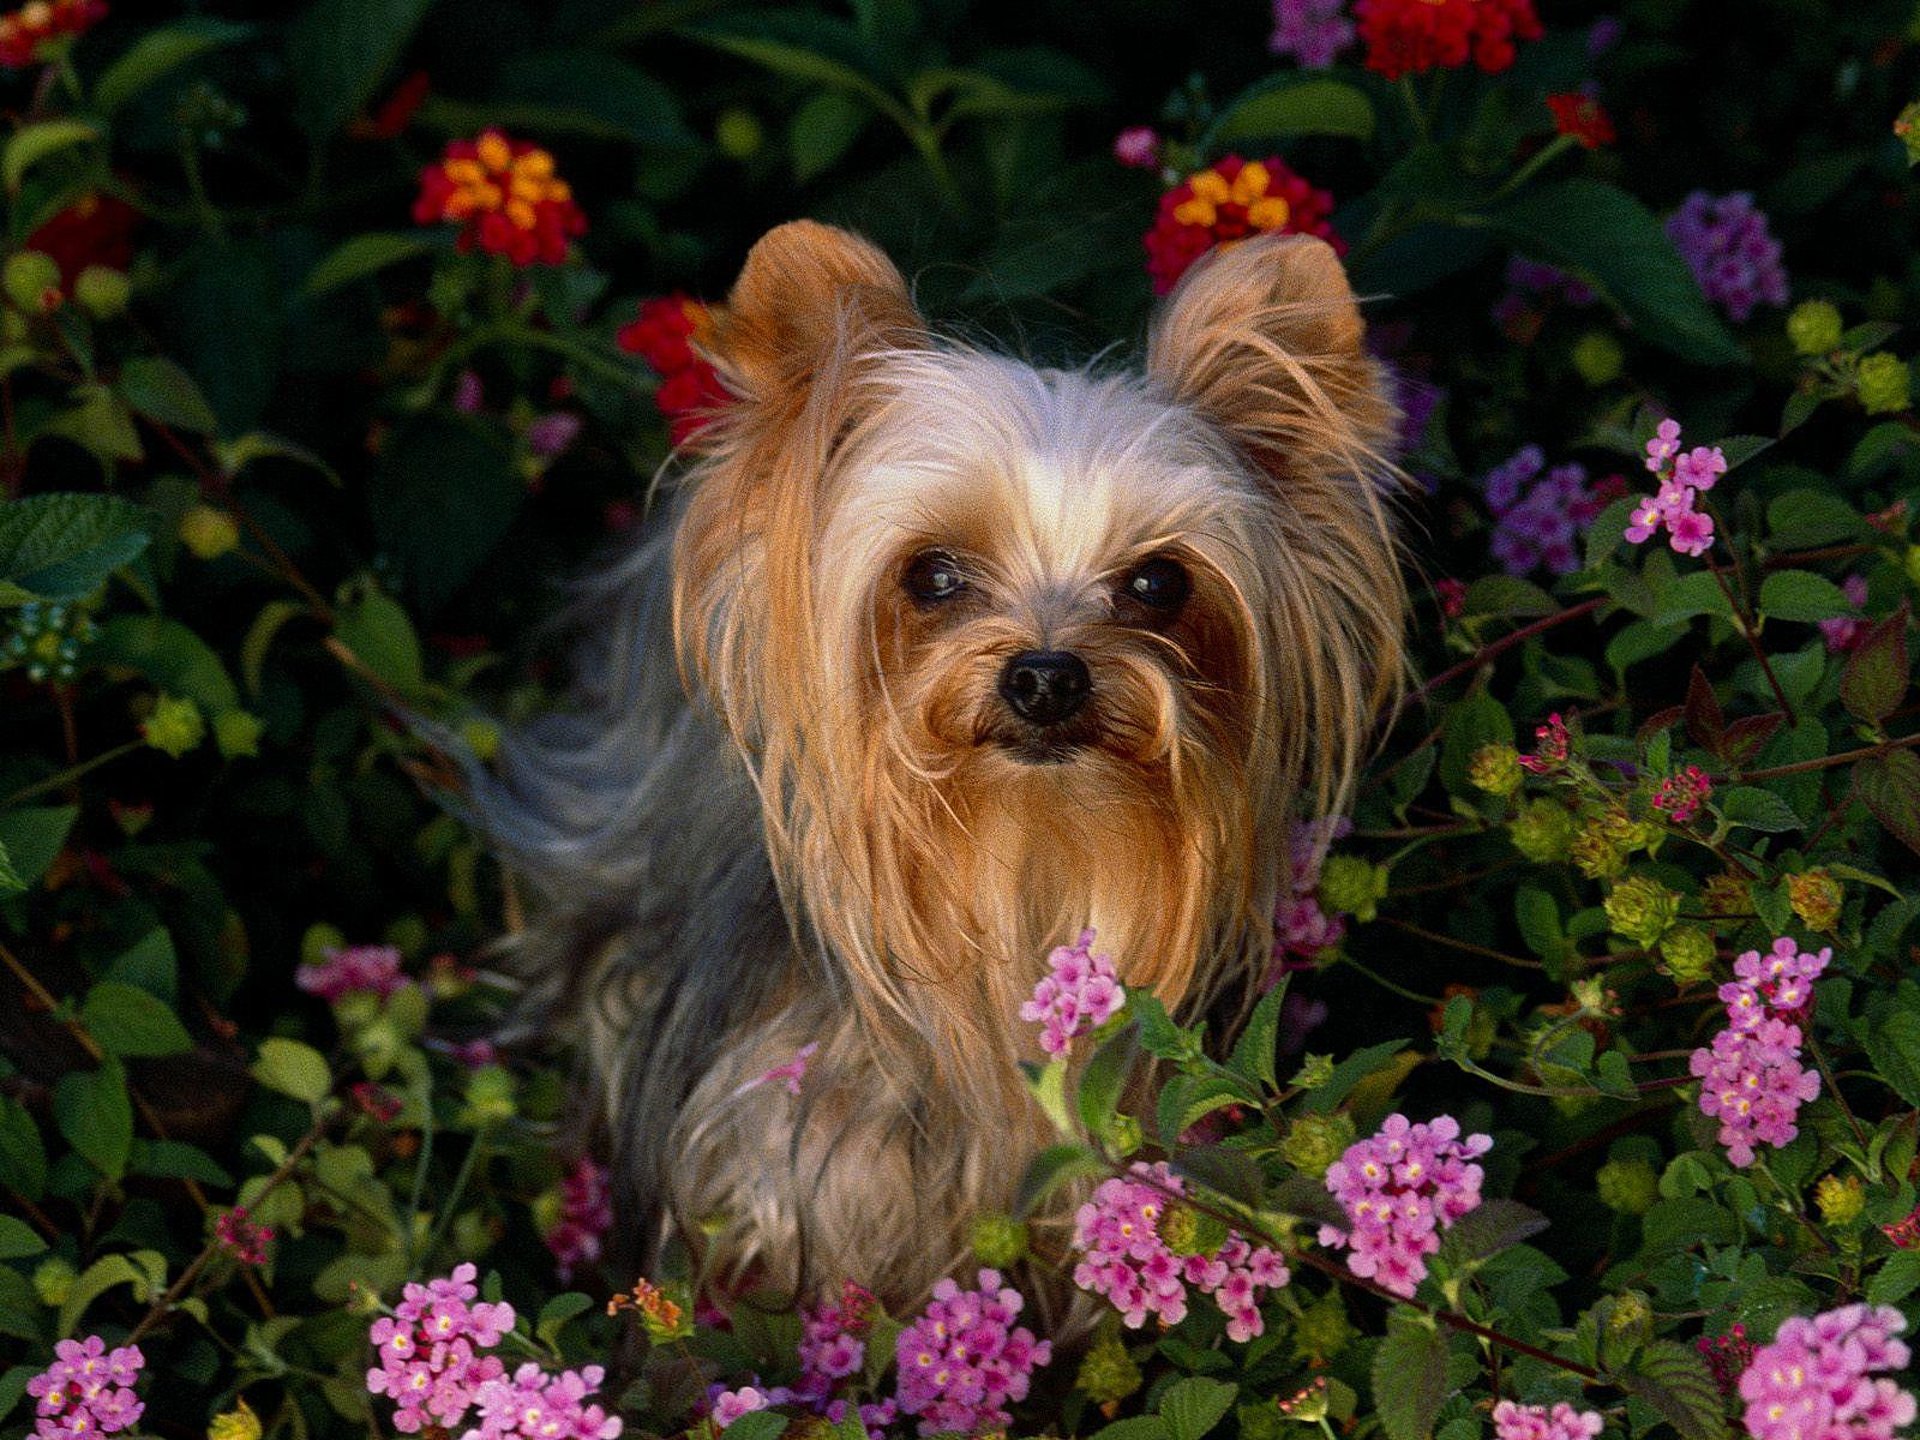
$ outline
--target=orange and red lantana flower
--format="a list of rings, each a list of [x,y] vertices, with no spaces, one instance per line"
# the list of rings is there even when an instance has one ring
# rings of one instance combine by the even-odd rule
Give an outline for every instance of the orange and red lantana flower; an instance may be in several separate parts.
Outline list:
[[[712,307],[679,293],[641,301],[636,319],[617,331],[616,342],[621,349],[644,359],[660,377],[654,403],[668,422],[673,444],[680,446],[702,429],[730,399],[715,370],[693,347],[709,342],[713,331]]]
[[[1358,35],[1364,45],[1366,66],[1392,80],[1437,68],[1453,69],[1471,62],[1487,74],[1503,72],[1514,63],[1517,40],[1538,40],[1543,33],[1533,0],[1358,0],[1354,12]]]
[[[1579,92],[1567,92],[1548,96],[1546,101],[1558,133],[1572,137],[1584,148],[1595,149],[1615,142],[1616,132],[1611,118],[1597,99]]]
[[[449,143],[442,160],[421,173],[421,192],[412,211],[417,224],[450,221],[461,226],[457,246],[462,252],[477,248],[509,259],[516,265],[563,263],[572,237],[586,233],[586,220],[567,184],[557,176],[552,155],[528,142],[511,139],[497,129],[489,129],[474,139]]]
[[[13,69],[23,68],[45,58],[40,48],[49,41],[82,34],[106,16],[109,7],[101,0],[33,0],[18,10],[0,17],[0,66]]]
[[[1166,294],[1193,263],[1209,250],[1264,232],[1299,233],[1319,236],[1343,254],[1346,246],[1328,222],[1333,197],[1295,173],[1278,156],[1251,162],[1231,154],[1162,195],[1155,223],[1144,239],[1155,294]]]

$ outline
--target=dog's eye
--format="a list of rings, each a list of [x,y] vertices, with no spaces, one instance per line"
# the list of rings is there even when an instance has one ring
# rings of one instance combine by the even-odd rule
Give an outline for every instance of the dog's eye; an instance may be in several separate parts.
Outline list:
[[[1191,594],[1191,580],[1185,568],[1175,560],[1157,555],[1143,562],[1123,582],[1122,591],[1127,597],[1153,610],[1167,612],[1177,610]]]
[[[916,601],[925,605],[937,604],[955,598],[967,585],[966,577],[956,559],[946,551],[930,550],[914,555],[903,574],[903,586]]]

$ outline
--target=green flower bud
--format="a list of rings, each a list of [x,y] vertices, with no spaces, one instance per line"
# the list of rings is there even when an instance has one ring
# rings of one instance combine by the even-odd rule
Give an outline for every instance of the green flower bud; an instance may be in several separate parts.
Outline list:
[[[764,129],[757,116],[747,109],[735,106],[723,111],[716,121],[715,142],[724,154],[737,161],[745,161],[757,154],[764,146]]]
[[[1356,1131],[1352,1119],[1344,1111],[1330,1114],[1305,1113],[1293,1120],[1280,1146],[1281,1157],[1302,1173],[1316,1179],[1323,1179],[1328,1168],[1356,1141]]]
[[[74,298],[89,315],[103,320],[117,317],[126,310],[132,288],[125,272],[98,265],[89,265],[76,276],[73,289]]]
[[[1074,1383],[1097,1405],[1117,1404],[1139,1390],[1143,1381],[1142,1373],[1117,1335],[1109,1331],[1094,1342],[1083,1358]]]
[[[140,727],[146,744],[177,759],[200,745],[205,736],[206,726],[198,708],[192,700],[162,695],[157,698],[152,711]]]
[[[1567,859],[1574,836],[1575,824],[1573,815],[1560,802],[1549,799],[1538,799],[1524,806],[1508,828],[1512,842],[1524,857],[1537,863],[1551,863]]]
[[[1496,796],[1508,796],[1520,789],[1524,781],[1524,771],[1520,765],[1518,751],[1510,744],[1490,743],[1477,750],[1470,760],[1467,773],[1468,779],[1476,788]]]
[[[1123,1158],[1131,1155],[1140,1149],[1144,1141],[1143,1129],[1138,1117],[1122,1113],[1115,1117],[1109,1128],[1107,1139],[1117,1155]]]
[[[1878,352],[1861,358],[1855,377],[1856,392],[1868,415],[1898,413],[1908,408],[1911,390],[1911,376],[1908,364],[1889,352]]]
[[[1811,300],[1802,303],[1791,312],[1786,322],[1787,334],[1796,351],[1805,356],[1824,356],[1839,346],[1843,332],[1843,322],[1839,310],[1828,301]]]
[[[1335,1063],[1331,1055],[1308,1054],[1305,1058],[1303,1064],[1290,1083],[1303,1089],[1312,1090],[1326,1085],[1332,1081]]]
[[[323,963],[329,952],[345,948],[347,943],[344,933],[334,926],[322,923],[315,923],[308,926],[302,937],[300,948],[300,959],[302,964],[315,965]]]
[[[62,301],[60,267],[51,257],[36,251],[20,251],[9,257],[0,269],[0,285],[11,303],[28,314],[43,314],[58,308]]]
[[[181,541],[192,554],[203,561],[210,561],[233,551],[241,541],[239,527],[227,511],[204,504],[189,509],[181,518],[179,532]]]
[[[1704,927],[1695,925],[1679,925],[1669,930],[1662,938],[1659,945],[1661,967],[1667,975],[1680,984],[1698,983],[1712,976],[1716,960],[1716,947],[1712,932]]]
[[[1787,884],[1791,909],[1811,930],[1826,932],[1834,930],[1840,920],[1845,899],[1844,885],[1823,869],[1816,869],[1788,877]]]
[[[1618,340],[1609,332],[1594,330],[1586,333],[1577,341],[1571,353],[1572,363],[1576,371],[1587,384],[1597,388],[1618,379],[1624,369],[1624,352]]]
[[[1318,893],[1321,904],[1328,910],[1348,914],[1364,924],[1377,916],[1378,901],[1387,895],[1389,887],[1389,871],[1384,867],[1375,865],[1357,856],[1337,855],[1328,858],[1323,867]]]
[[[1628,1345],[1637,1347],[1651,1337],[1653,1314],[1647,1298],[1642,1292],[1629,1290],[1612,1297],[1611,1305],[1606,1310],[1606,1325],[1610,1336],[1626,1341]]]
[[[515,1098],[516,1083],[512,1073],[500,1065],[486,1065],[475,1069],[469,1077],[462,1117],[463,1122],[475,1128],[485,1128],[514,1118],[517,1113]]]
[[[223,757],[230,758],[253,757],[259,754],[259,741],[263,728],[262,722],[255,716],[245,710],[233,709],[218,714],[214,720],[214,731],[216,743]]]
[[[989,1213],[975,1218],[970,1231],[970,1246],[982,1264],[998,1268],[1014,1265],[1028,1254],[1028,1230],[1024,1223],[1005,1214]]]
[[[1174,1254],[1182,1256],[1213,1256],[1225,1245],[1229,1234],[1227,1225],[1216,1217],[1203,1214],[1186,1205],[1176,1204],[1170,1207],[1160,1221],[1158,1227],[1161,1237]]]
[[[76,1268],[64,1258],[54,1256],[43,1261],[34,1271],[32,1282],[33,1290],[44,1305],[57,1309],[66,1303],[78,1274]]]
[[[1628,1215],[1645,1215],[1658,1200],[1658,1176],[1652,1165],[1644,1160],[1612,1160],[1601,1166],[1596,1174],[1596,1191],[1601,1202],[1615,1212]]]
[[[1620,881],[1605,898],[1604,906],[1609,924],[1614,932],[1645,948],[1654,947],[1678,919],[1681,896],[1645,875],[1631,875]]]
[[[1865,1211],[1865,1188],[1859,1175],[1849,1175],[1843,1180],[1835,1175],[1828,1175],[1820,1181],[1815,1190],[1815,1199],[1822,1221],[1830,1226],[1845,1227],[1856,1223]]]

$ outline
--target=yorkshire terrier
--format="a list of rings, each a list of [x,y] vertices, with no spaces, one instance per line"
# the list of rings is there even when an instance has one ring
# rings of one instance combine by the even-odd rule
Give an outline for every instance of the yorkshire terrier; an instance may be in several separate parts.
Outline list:
[[[896,267],[873,245],[840,229],[799,221],[771,231],[750,253],[708,346],[732,400],[692,442],[658,533],[588,587],[577,703],[512,740],[478,798],[481,818],[540,901],[520,944],[530,985],[590,1059],[641,1264],[677,1235],[711,1283],[819,1296],[851,1278],[904,1305],[965,1261],[972,1218],[1010,1209],[1026,1163],[1051,1136],[1016,1062],[1040,1056],[1037,1028],[1017,1018],[1053,949],[1091,927],[1122,978],[1185,1015],[1245,995],[1270,964],[1273,912],[1292,819],[1342,808],[1378,711],[1400,679],[1404,595],[1385,485],[1394,414],[1340,261],[1324,242],[1299,235],[1249,239],[1197,263],[1155,317],[1141,370],[1043,369],[931,334]]]

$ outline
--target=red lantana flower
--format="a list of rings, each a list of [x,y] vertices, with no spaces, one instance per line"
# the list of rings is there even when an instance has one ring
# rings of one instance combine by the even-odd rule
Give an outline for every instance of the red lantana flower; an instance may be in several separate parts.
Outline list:
[[[0,67],[20,69],[43,59],[42,46],[51,40],[83,34],[106,16],[109,7],[101,0],[33,0],[18,10],[0,17]]]
[[[617,331],[616,342],[621,349],[644,359],[661,378],[655,394],[655,404],[668,423],[673,444],[681,445],[703,428],[730,399],[713,366],[693,348],[708,341],[714,328],[711,306],[678,293],[640,302],[636,319]]]
[[[1210,167],[1196,173],[1162,196],[1154,225],[1144,239],[1155,294],[1166,294],[1193,263],[1209,250],[1264,232],[1300,233],[1318,236],[1343,254],[1346,246],[1328,222],[1333,197],[1292,171],[1278,156],[1250,162],[1231,154]]]
[[[1579,92],[1567,92],[1548,96],[1546,101],[1558,133],[1573,137],[1583,148],[1594,149],[1614,143],[1617,134],[1611,118],[1597,99]]]
[[[412,211],[416,222],[424,225],[450,221],[462,227],[456,244],[462,252],[476,248],[509,258],[515,265],[558,264],[566,259],[570,237],[584,234],[588,225],[567,184],[557,176],[552,155],[529,142],[511,139],[499,130],[491,128],[472,140],[450,142],[442,160],[421,173],[421,192]]]
[[[1358,34],[1365,47],[1365,64],[1390,80],[1437,68],[1453,70],[1471,62],[1486,73],[1500,73],[1511,66],[1516,56],[1515,40],[1538,40],[1543,32],[1532,0],[1357,0],[1354,11]]]
[[[27,236],[22,248],[48,255],[60,267],[62,290],[70,290],[80,272],[93,265],[124,272],[132,263],[134,252],[132,233],[140,217],[130,204],[111,195],[88,193],[59,211]]]

